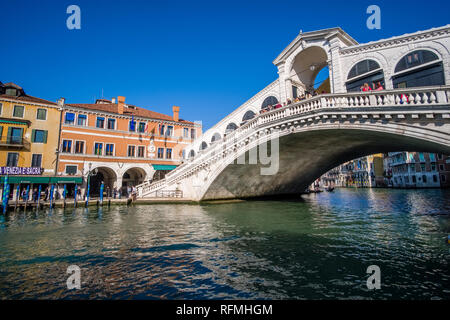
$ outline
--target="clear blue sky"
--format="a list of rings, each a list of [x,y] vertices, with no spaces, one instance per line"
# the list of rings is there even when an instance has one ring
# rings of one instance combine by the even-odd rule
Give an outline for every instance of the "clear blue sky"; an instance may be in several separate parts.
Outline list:
[[[340,26],[360,43],[449,24],[450,2],[433,0],[423,1],[334,1],[242,0],[176,1],[70,0],[32,0],[12,1],[0,0],[0,25],[2,32],[0,51],[0,81],[18,83],[28,94],[54,101],[63,96],[70,103],[88,103],[101,96],[103,90],[105,98],[126,95],[126,102],[171,115],[171,105],[181,106],[181,117],[190,120],[202,120],[206,130],[276,78],[277,70],[272,61],[297,35],[300,29],[307,31]],[[372,4],[381,6],[382,21],[381,30],[366,29],[366,8]],[[81,9],[81,30],[67,30],[66,25],[66,7],[76,3]]]

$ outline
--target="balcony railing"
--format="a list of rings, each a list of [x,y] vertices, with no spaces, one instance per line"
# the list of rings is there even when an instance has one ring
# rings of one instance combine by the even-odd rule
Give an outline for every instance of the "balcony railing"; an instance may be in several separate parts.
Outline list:
[[[4,147],[17,148],[22,148],[29,149],[31,145],[29,141],[24,138],[20,137],[10,136],[2,136],[0,139],[0,146]]]

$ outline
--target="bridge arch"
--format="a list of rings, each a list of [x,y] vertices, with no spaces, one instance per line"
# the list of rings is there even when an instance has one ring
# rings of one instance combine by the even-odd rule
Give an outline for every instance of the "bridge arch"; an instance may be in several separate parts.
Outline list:
[[[235,131],[237,128],[238,130],[238,126],[233,122],[230,122],[227,126],[225,130],[225,134]]]
[[[90,196],[98,196],[100,193],[100,188],[102,181],[104,184],[104,188],[108,187],[111,190],[113,190],[115,182],[117,181],[117,175],[115,171],[111,168],[104,166],[98,166],[91,169],[92,174],[89,179],[90,189]]]
[[[200,143],[199,151],[200,151],[204,150],[208,148],[208,144],[204,141],[202,141],[201,145]]]
[[[244,123],[252,119],[256,116],[256,113],[252,110],[247,110],[244,114],[242,118],[242,122]]]
[[[189,158],[194,158],[196,153],[195,152],[193,149],[191,150],[190,151],[188,155]]]
[[[221,135],[217,132],[216,133],[215,132],[211,138],[211,143],[217,142],[218,141],[222,139]]]
[[[200,192],[201,200],[207,200],[247,198],[273,196],[298,195],[321,175],[343,163],[361,157],[377,153],[384,153],[398,151],[412,151],[450,154],[450,145],[443,144],[433,137],[433,131],[428,135],[420,137],[414,129],[407,129],[403,133],[399,132],[394,124],[383,130],[380,126],[363,123],[354,127],[348,126],[344,129],[337,129],[336,124],[328,124],[321,124],[316,128],[307,127],[295,132],[288,130],[279,137],[279,170],[277,174],[265,176],[260,173],[262,165],[236,164],[235,160],[245,154],[248,160],[249,150],[258,148],[258,143],[243,149],[232,158],[218,165],[209,175]]]
[[[265,109],[266,107],[270,105],[274,106],[279,103],[278,99],[274,96],[273,95],[266,97],[263,102],[261,106],[261,109]]]
[[[311,45],[296,53],[291,62],[289,62],[287,72],[292,83],[302,85],[306,91],[310,91],[314,90],[315,80],[320,71],[328,66],[328,60],[329,60],[327,48],[323,46]]]

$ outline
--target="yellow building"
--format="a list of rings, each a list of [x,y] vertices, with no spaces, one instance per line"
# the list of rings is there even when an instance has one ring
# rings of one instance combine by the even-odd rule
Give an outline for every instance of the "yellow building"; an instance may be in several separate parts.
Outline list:
[[[0,132],[1,136],[0,145],[0,181],[3,182],[6,174],[10,183],[15,185],[11,192],[20,184],[24,187],[31,184],[35,187],[40,184],[58,183],[55,173],[57,158],[57,150],[59,135],[61,112],[57,103],[52,102],[27,95],[23,89],[14,83],[2,84],[0,81]]]

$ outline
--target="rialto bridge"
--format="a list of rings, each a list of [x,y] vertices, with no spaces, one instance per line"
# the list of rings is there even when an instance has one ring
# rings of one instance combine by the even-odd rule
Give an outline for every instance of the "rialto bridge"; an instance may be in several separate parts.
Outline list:
[[[450,154],[450,25],[360,45],[340,28],[328,29],[300,34],[273,62],[278,69],[278,79],[265,88],[210,129],[185,150],[186,158],[183,164],[166,176],[163,180],[138,186],[139,197],[152,197],[167,191],[181,190],[185,198],[196,200],[228,199],[299,194],[319,176],[342,163],[365,155],[398,151],[417,151]],[[325,68],[329,73],[329,79],[320,86],[318,95],[285,105],[283,103],[318,89],[314,86],[317,75]],[[378,91],[360,92],[360,87],[366,83],[370,86],[381,84],[384,90]],[[282,103],[282,107],[263,113],[259,112],[268,105],[274,105]]]

